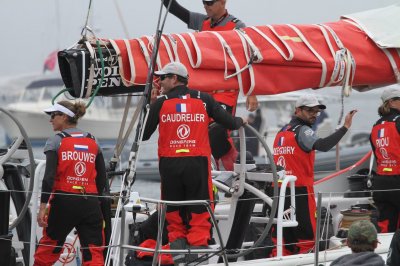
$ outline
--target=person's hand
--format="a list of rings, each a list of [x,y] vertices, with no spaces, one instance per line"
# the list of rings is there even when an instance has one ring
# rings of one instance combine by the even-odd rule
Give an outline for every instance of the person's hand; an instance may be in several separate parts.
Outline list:
[[[358,110],[353,110],[351,111],[346,115],[344,125],[348,130],[351,127],[352,123],[352,121],[353,117]]]
[[[258,101],[256,96],[254,95],[249,95],[248,97],[247,95],[246,102],[246,108],[247,110],[253,112],[251,111],[255,111],[258,107]]]
[[[38,225],[41,227],[46,227],[48,226],[47,221],[46,208],[46,204],[42,203],[40,206],[39,212],[37,218]]]

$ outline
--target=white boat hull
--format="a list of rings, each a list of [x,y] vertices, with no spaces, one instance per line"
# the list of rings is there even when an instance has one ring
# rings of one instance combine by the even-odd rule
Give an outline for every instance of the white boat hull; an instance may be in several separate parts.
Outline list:
[[[49,121],[49,116],[43,113],[23,111],[10,109],[8,111],[13,114],[24,127],[26,129],[29,139],[34,142],[44,141],[54,134],[51,123]],[[83,117],[78,123],[78,127],[83,130],[88,131],[98,139],[102,141],[109,141],[116,140],[119,131],[121,120],[113,119],[108,120],[99,116],[94,118],[88,117]],[[0,124],[2,124],[8,137],[15,138],[20,135],[19,129],[11,119],[3,114],[0,114]]]

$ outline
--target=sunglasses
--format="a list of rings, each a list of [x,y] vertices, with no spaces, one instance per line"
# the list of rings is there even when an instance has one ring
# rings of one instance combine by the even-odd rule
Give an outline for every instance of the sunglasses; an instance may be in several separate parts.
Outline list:
[[[301,108],[301,109],[311,114],[315,114],[319,115],[321,110],[318,108],[302,107]]]
[[[171,74],[167,75],[161,75],[160,78],[161,82],[162,81],[167,78],[170,78],[175,75],[169,75]]]
[[[203,5],[211,6],[215,4],[218,0],[213,0],[215,1],[202,1],[203,3]]]
[[[50,116],[52,120],[53,118],[54,120],[55,116],[60,116],[64,114],[62,113],[56,112],[53,112],[53,114],[52,112]]]

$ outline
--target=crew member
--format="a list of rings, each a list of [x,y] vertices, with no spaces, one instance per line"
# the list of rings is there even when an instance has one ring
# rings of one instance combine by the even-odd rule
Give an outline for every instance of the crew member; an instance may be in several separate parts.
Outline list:
[[[319,138],[311,128],[321,110],[326,109],[326,106],[321,104],[315,96],[310,93],[299,98],[296,102],[294,115],[289,123],[283,127],[277,135],[274,142],[274,160],[276,164],[281,166],[286,170],[286,174],[296,176],[297,180],[295,184],[296,188],[296,216],[298,223],[297,228],[285,228],[283,231],[284,244],[283,255],[289,255],[308,252],[314,247],[314,235],[316,228],[316,206],[313,187],[314,179],[314,170],[315,150],[326,152],[336,145],[345,134],[351,125],[353,116],[356,112],[356,109],[346,115],[344,125],[332,134],[325,138]],[[285,209],[290,208],[290,198],[285,199]],[[276,256],[276,247],[273,251],[273,256]],[[289,191],[285,194],[289,196]],[[275,243],[277,239],[273,239]]]
[[[159,127],[158,153],[159,157],[159,168],[161,179],[161,191],[162,199],[170,201],[201,200],[208,200],[213,201],[213,197],[210,162],[211,154],[207,132],[210,118],[230,129],[237,129],[244,123],[241,118],[233,117],[220,106],[212,97],[207,94],[187,88],[188,74],[186,67],[177,61],[168,64],[160,71],[155,72],[155,76],[159,76],[161,90],[164,95],[151,104],[148,118],[143,135],[143,140],[149,139],[153,132]],[[188,245],[195,248],[207,247],[210,236],[211,225],[209,214],[204,206],[174,206],[168,205],[166,215],[168,235],[171,249],[185,249]],[[175,263],[180,263],[179,259],[174,257]]]
[[[388,88],[383,91],[381,98],[383,103],[378,109],[380,118],[374,125],[371,132],[370,139],[371,144],[377,164],[377,175],[373,180],[373,199],[378,209],[379,215],[378,222],[381,232],[385,233],[390,232],[395,232],[398,227],[400,211],[400,203],[398,199],[400,196],[400,191],[391,191],[394,189],[400,189],[400,156],[399,152],[400,146],[400,89],[394,88]]]
[[[176,0],[172,0],[170,8],[170,12],[182,21],[187,24],[188,28],[198,31],[224,31],[242,28],[246,26],[244,23],[229,13],[225,7],[226,3],[226,0],[203,0],[203,3],[206,14],[192,12],[181,6]],[[217,163],[220,159],[225,169],[226,170],[233,171],[233,165],[236,160],[238,153],[236,150],[229,132],[220,125],[217,125],[210,128],[209,135],[212,154]],[[239,91],[235,89],[231,90],[217,90],[212,92],[211,94],[215,100],[221,104],[227,111],[234,115],[236,107]],[[258,101],[255,95],[247,96],[246,102],[246,106],[249,111],[255,111],[258,106]],[[167,7],[170,0],[164,0],[163,4]]]
[[[77,230],[81,246],[83,265],[104,265],[103,254],[104,239],[103,234],[103,219],[97,192],[103,192],[106,183],[105,164],[101,150],[96,140],[92,135],[77,128],[77,122],[85,113],[86,109],[84,103],[78,102],[61,101],[43,111],[50,115],[50,120],[54,131],[60,131],[56,135],[48,139],[45,145],[44,152],[46,156],[46,165],[42,188],[40,209],[37,219],[39,226],[43,227],[43,236],[40,240],[39,245],[34,256],[35,260],[34,265],[39,266],[53,265],[59,259],[66,238],[73,228]]]

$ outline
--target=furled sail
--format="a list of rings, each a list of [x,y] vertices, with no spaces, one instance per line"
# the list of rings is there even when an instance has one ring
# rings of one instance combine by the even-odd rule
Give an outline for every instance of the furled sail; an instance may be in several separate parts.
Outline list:
[[[348,16],[339,21],[321,24],[297,25],[292,24],[253,26],[238,30],[219,32],[202,32],[175,34],[166,34],[161,37],[156,69],[160,69],[166,64],[172,61],[179,61],[187,66],[189,73],[189,87],[205,91],[241,89],[244,94],[268,95],[309,88],[327,87],[340,85],[347,89],[351,87],[377,87],[400,82],[399,68],[400,64],[400,51],[398,46],[382,47],[378,45],[365,27],[368,23],[358,24],[360,16]],[[120,77],[120,85],[128,90],[137,89],[145,84],[153,45],[153,37],[145,36],[136,39],[104,40],[103,54],[114,59],[110,68],[106,72]],[[70,66],[71,56],[66,60],[69,51],[59,52],[62,74],[64,81],[74,87],[75,92],[90,87],[101,71],[98,58],[94,61],[90,54],[96,54],[96,47],[92,42],[92,48],[86,44],[82,49],[94,51],[81,53],[88,57],[84,66],[78,69],[79,74],[73,74]],[[386,24],[396,24],[391,20],[398,20],[397,16],[385,16],[379,11],[379,21],[386,20]],[[400,36],[400,27],[393,27],[391,36]],[[104,82],[102,88],[112,94],[110,83]],[[374,20],[374,13],[367,16],[361,16],[363,20]],[[398,5],[386,8],[393,13],[393,7],[400,9]],[[71,81],[74,75],[78,77],[73,85]],[[115,94],[124,92],[124,89],[115,90]],[[94,69],[90,80],[90,65]],[[91,94],[86,92],[79,95]],[[93,61],[98,64],[91,65]]]

